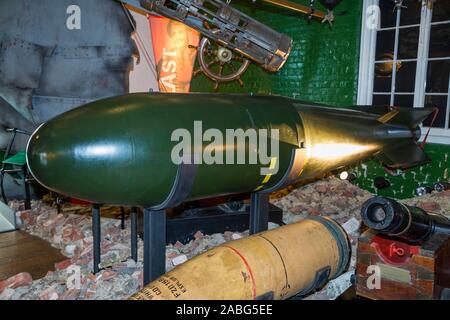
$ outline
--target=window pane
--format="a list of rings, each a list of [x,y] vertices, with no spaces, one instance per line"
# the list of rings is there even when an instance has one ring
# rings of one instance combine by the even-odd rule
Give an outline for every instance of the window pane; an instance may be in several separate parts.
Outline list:
[[[390,105],[390,95],[373,95],[373,99],[372,104],[375,105]]]
[[[400,25],[405,25],[418,24],[420,23],[421,9],[421,1],[413,0],[409,0],[407,1],[403,1],[403,5],[407,6],[405,7],[407,8],[401,8],[400,23]]]
[[[449,60],[445,60],[429,61],[428,63],[426,88],[426,92],[448,93],[449,80],[450,72],[450,58]]]
[[[382,60],[383,55],[389,54],[393,55],[394,50],[395,38],[395,30],[387,30],[383,31],[378,31],[377,34],[377,39],[376,54],[375,56],[376,60]]]
[[[399,29],[399,40],[398,55],[398,59],[404,59],[417,58],[417,54],[419,34],[419,27],[413,27],[409,28]]]
[[[412,62],[398,62],[401,63],[400,67],[397,72],[396,77],[396,81],[395,92],[414,92],[415,87],[416,65],[416,61]]]
[[[430,58],[443,57],[450,57],[450,23],[444,24],[431,26],[430,37],[430,45],[429,56]]]
[[[394,9],[394,2],[390,0],[380,0],[379,2],[381,21],[381,28],[392,27],[396,26],[396,11],[392,10]]]
[[[439,112],[434,123],[433,123],[432,127],[444,128],[445,126],[446,109],[447,103],[447,96],[431,96],[427,95],[426,97],[425,95],[425,107],[437,107],[439,110]],[[424,126],[430,126],[433,117],[431,114],[423,123]]]
[[[403,107],[411,107],[412,109],[414,102],[414,95],[395,95],[394,98],[394,106]]]
[[[387,62],[380,63],[376,63],[375,66],[375,71],[374,86],[373,91],[376,92],[391,92],[392,75],[392,71],[393,61],[385,61]]]
[[[433,13],[432,22],[443,21],[450,20],[450,0],[438,0],[434,2],[433,9]]]

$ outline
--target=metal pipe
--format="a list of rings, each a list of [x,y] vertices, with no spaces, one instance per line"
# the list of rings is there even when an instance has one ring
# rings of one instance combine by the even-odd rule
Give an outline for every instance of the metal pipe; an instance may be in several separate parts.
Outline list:
[[[430,214],[420,208],[406,205],[386,197],[374,197],[364,203],[361,210],[361,215],[364,223],[370,228],[376,230],[381,233],[418,243],[428,240],[433,234],[440,233],[450,235],[450,220],[441,215],[435,214]]]

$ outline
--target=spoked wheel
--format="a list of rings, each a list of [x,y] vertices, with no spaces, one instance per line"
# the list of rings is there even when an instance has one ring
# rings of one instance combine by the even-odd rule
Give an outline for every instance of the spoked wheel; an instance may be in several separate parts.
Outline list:
[[[201,72],[202,72],[209,78],[215,82],[215,90],[217,90],[220,83],[235,81],[238,81],[241,86],[243,86],[243,82],[240,77],[245,72],[251,62],[239,54],[227,48],[223,47],[207,38],[203,37],[198,48],[197,54],[200,68],[194,72],[194,76]]]

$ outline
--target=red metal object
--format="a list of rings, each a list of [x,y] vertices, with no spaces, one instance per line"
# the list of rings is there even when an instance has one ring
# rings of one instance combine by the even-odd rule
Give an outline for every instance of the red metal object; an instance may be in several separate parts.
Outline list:
[[[439,109],[437,108],[435,108],[434,114],[426,134],[420,146],[422,149],[423,150],[426,144],[426,142],[428,138],[431,128],[432,128],[435,121],[439,112]]]
[[[371,245],[375,250],[377,254],[383,262],[393,265],[398,266],[402,266],[409,262],[411,256],[419,253],[420,246],[415,246],[406,244],[406,243],[378,236],[376,236],[371,240]]]
[[[69,198],[71,199],[71,203],[73,204],[82,205],[88,206],[92,205],[92,203],[87,201],[82,200],[74,198]]]

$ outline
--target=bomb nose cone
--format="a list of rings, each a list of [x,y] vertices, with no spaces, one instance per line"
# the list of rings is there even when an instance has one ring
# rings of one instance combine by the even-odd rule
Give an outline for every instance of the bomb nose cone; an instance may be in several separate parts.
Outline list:
[[[34,132],[28,143],[27,152],[27,160],[30,171],[37,181],[49,189],[58,193],[99,204],[104,203],[122,205],[152,205],[162,200],[170,188],[177,168],[170,167],[171,163],[166,160],[162,165],[159,156],[160,146],[156,142],[148,143],[148,137],[155,136],[152,124],[145,120],[148,116],[139,116],[134,119],[128,118],[138,106],[131,101],[127,106],[120,105],[120,99],[113,104],[108,99],[75,109],[61,115],[44,124]],[[134,124],[141,129],[134,128]],[[146,177],[142,177],[145,171]]]
[[[117,137],[107,139],[94,130],[97,126],[87,127],[83,124],[85,119],[71,123],[66,115],[53,121],[48,122],[35,131],[29,141],[27,149],[27,160],[30,172],[40,184],[56,192],[95,202],[98,198],[96,195],[99,189],[109,188],[111,192],[115,193],[109,185],[113,182],[105,177],[108,169],[110,178],[120,174],[115,171],[122,169],[120,164],[124,164],[130,159],[131,147],[124,140]]]
[[[58,139],[52,138],[53,134],[51,129],[52,125],[47,124],[43,124],[33,133],[29,140],[26,151],[27,162],[29,171],[38,182],[46,187],[55,191],[60,191],[57,186],[54,185],[54,177],[58,176],[60,179],[64,179],[70,170],[64,172],[54,171],[61,168],[58,162],[60,162],[62,155],[64,158],[64,152],[61,148],[65,144],[54,144]]]

